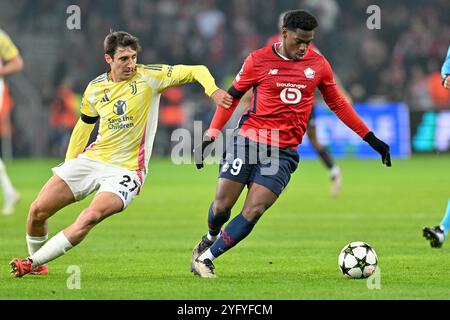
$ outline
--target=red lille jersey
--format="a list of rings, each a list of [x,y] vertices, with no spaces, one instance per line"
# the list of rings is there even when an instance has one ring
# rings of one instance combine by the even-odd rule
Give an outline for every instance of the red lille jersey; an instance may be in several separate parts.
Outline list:
[[[275,44],[252,52],[246,59],[229,92],[236,98],[242,95],[251,88],[253,88],[253,97],[247,113],[242,116],[239,122],[240,134],[245,136],[252,140],[267,144],[277,145],[281,148],[289,148],[294,149],[301,143],[313,105],[315,88],[319,88],[327,104],[345,124],[362,137],[369,132],[369,130],[337,88],[330,64],[321,54],[309,49],[303,58],[298,61],[289,60],[276,52]],[[218,114],[228,112],[219,106],[210,128],[220,130],[222,125]]]

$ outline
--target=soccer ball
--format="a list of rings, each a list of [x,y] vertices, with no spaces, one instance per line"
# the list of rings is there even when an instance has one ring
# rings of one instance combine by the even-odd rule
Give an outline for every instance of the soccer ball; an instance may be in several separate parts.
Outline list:
[[[375,272],[377,266],[378,260],[375,250],[368,244],[364,242],[351,242],[342,249],[338,258],[338,262],[341,272],[346,276],[350,278],[367,278]]]

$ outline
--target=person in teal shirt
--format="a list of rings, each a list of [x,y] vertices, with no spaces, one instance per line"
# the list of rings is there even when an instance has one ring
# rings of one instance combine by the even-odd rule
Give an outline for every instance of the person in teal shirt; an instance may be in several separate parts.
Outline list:
[[[426,239],[430,241],[430,245],[434,248],[439,248],[443,246],[444,241],[448,234],[450,227],[450,199],[449,199],[445,214],[442,220],[438,226],[432,227],[427,227],[423,228],[423,235]],[[442,78],[442,84],[446,89],[450,89],[450,46],[449,46],[446,58],[442,66],[441,72]]]
[[[446,58],[444,62],[441,70],[442,80],[442,84],[446,89],[450,89],[450,76],[449,78],[450,72],[450,46],[449,46]]]

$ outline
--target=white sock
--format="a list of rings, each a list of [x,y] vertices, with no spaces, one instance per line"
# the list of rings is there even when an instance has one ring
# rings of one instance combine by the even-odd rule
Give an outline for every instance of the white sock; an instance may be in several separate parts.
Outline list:
[[[208,259],[212,261],[215,259],[215,258],[211,252],[211,250],[209,249],[207,250],[199,256],[198,260],[203,261],[206,259]]]
[[[6,196],[10,196],[15,193],[15,190],[6,172],[6,169],[4,164],[2,160],[0,158],[0,182],[3,189],[3,191]]]
[[[73,247],[62,231],[61,231],[53,237],[46,243],[35,253],[29,257],[33,261],[32,265],[34,267],[42,265],[61,256]]]
[[[340,174],[340,168],[336,165],[335,165],[331,168],[330,172],[330,176],[333,178],[334,178]]]
[[[220,231],[219,234],[212,236],[214,235],[211,235],[208,231],[207,238],[207,239],[213,242],[220,237],[221,233]]]
[[[27,245],[28,247],[28,251],[30,256],[34,254],[36,252],[44,245],[48,238],[48,234],[47,234],[43,236],[29,236],[27,233],[26,238]]]

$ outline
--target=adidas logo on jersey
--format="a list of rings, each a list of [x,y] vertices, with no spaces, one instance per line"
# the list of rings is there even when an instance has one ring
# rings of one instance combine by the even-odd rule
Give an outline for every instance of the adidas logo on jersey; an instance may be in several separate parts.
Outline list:
[[[123,191],[119,191],[119,193],[123,196],[125,200],[127,200],[128,192]]]
[[[277,69],[270,69],[268,73],[270,75],[277,75],[279,70]]]

